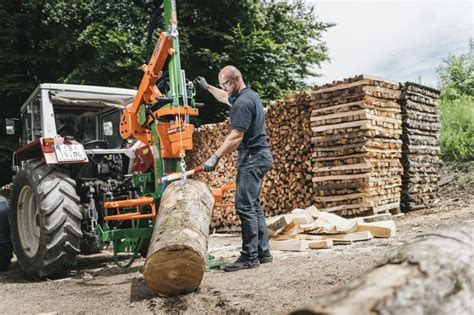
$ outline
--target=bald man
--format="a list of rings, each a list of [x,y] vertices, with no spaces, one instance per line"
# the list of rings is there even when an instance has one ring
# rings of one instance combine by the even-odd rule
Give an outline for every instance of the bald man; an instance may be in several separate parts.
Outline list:
[[[230,132],[222,144],[209,159],[202,165],[206,171],[213,171],[218,163],[221,157],[237,150],[238,154],[236,183],[235,206],[241,222],[242,236],[242,249],[240,257],[233,263],[225,267],[225,271],[235,271],[257,267],[262,263],[272,262],[273,259],[269,249],[268,234],[263,211],[260,205],[260,196],[263,178],[272,165],[273,157],[268,144],[263,106],[257,93],[246,86],[241,72],[235,66],[225,66],[219,73],[218,78],[221,89],[208,84],[204,78],[200,77],[196,79],[199,86],[208,91],[220,102],[231,106],[230,115]]]

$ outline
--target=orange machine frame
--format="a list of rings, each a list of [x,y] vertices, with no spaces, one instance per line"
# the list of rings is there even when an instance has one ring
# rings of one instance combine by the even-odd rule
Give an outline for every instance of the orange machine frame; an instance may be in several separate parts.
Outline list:
[[[174,123],[162,122],[156,125],[156,131],[159,137],[162,158],[177,158],[184,153],[183,151],[192,149],[192,136],[194,129],[193,125],[183,121],[183,117],[198,116],[198,110],[188,106],[181,106],[160,108],[153,113],[142,126],[139,122],[139,111],[142,104],[144,103],[153,105],[157,103],[162,94],[156,86],[157,81],[161,78],[163,68],[168,58],[174,54],[173,43],[173,38],[163,31],[157,43],[149,64],[143,66],[144,75],[141,82],[133,102],[126,107],[123,112],[120,124],[120,131],[122,138],[126,139],[130,138],[134,138],[146,144],[151,144],[152,138],[152,134],[150,130],[150,126],[154,119],[158,119],[165,116],[176,116]]]

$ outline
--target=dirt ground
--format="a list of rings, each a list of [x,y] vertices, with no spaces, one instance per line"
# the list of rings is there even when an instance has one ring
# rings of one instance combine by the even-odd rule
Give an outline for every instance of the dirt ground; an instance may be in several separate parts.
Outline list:
[[[65,314],[113,313],[118,314],[177,314],[274,314],[285,313],[300,307],[341,286],[382,262],[390,251],[418,235],[428,231],[441,224],[452,224],[474,220],[474,164],[451,169],[445,167],[441,180],[440,199],[436,208],[408,213],[395,219],[397,227],[397,237],[389,239],[377,239],[320,250],[308,250],[304,252],[287,252],[273,251],[274,262],[254,269],[228,273],[219,270],[206,272],[201,286],[196,292],[176,298],[166,298],[158,297],[146,288],[141,272],[145,260],[139,259],[129,269],[121,269],[113,264],[110,252],[105,251],[97,255],[80,257],[77,269],[70,278],[38,282],[32,282],[25,280],[17,263],[13,263],[9,271],[0,272],[0,314],[36,313]],[[240,244],[239,235],[211,235],[209,242],[209,252],[217,258],[231,261],[238,256]]]

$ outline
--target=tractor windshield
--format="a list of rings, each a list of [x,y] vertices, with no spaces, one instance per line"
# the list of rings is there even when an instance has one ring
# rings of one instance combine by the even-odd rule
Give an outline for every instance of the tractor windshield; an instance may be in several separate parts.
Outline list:
[[[55,118],[57,134],[63,137],[68,136],[72,136],[77,142],[84,143],[97,139],[97,112],[91,111],[84,112],[83,110],[63,109],[55,108]]]

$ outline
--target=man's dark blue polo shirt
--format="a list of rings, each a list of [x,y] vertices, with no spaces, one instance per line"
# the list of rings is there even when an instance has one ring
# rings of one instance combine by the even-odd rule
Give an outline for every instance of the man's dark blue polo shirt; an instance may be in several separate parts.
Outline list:
[[[244,132],[243,140],[238,148],[239,151],[244,150],[257,150],[270,147],[268,146],[265,119],[262,103],[257,93],[248,87],[246,87],[237,94],[228,98],[232,106],[230,112],[230,130],[235,129]]]

